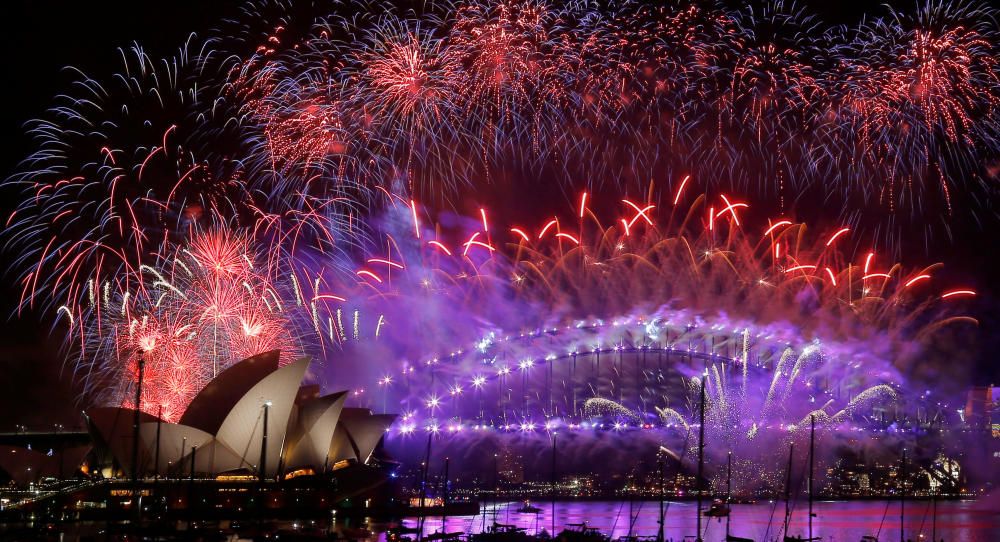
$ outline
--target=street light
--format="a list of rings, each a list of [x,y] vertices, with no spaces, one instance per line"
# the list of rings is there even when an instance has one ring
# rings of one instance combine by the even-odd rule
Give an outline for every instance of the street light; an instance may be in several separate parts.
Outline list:
[[[387,375],[378,381],[378,385],[383,388],[383,413],[387,413],[387,403],[388,387],[392,384],[392,380],[391,376]]]
[[[482,395],[484,386],[486,381],[485,377],[481,375],[476,375],[472,381],[472,385],[477,392],[479,400],[479,417],[481,421],[484,416],[484,412],[483,397]]]
[[[268,417],[270,408],[273,404],[269,399],[262,404],[263,412],[263,428],[260,457],[260,474],[259,479],[262,484],[266,479],[266,470],[268,435]]]

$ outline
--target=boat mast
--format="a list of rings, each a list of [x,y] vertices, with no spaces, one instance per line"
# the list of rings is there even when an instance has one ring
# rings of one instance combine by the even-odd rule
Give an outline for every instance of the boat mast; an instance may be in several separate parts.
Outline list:
[[[900,479],[900,542],[904,542],[904,525],[905,509],[906,487],[906,449],[903,447],[901,460]]]
[[[551,484],[551,502],[552,506],[551,513],[551,536],[554,540],[556,536],[556,462],[557,455],[556,440],[556,432],[552,433]]]
[[[418,512],[420,515],[418,525],[418,541],[423,540],[423,530],[426,514],[427,482],[429,462],[431,450],[433,431],[428,431],[428,437],[424,462],[423,462],[421,474],[421,481],[420,500],[418,504],[420,509]]]
[[[703,488],[702,484],[704,461],[704,450],[705,410],[707,370],[701,379],[700,394],[700,412],[699,417],[700,421],[699,432],[698,457],[698,463],[696,484],[697,502],[697,527],[696,542],[702,542],[701,526],[702,512],[702,496]]]
[[[499,498],[499,481],[498,458],[498,454],[494,452],[494,481],[493,504],[493,521],[496,525],[497,517],[497,510]]]
[[[628,481],[626,481],[626,490],[628,490],[629,496],[629,525],[626,537],[626,539],[631,539],[633,531],[635,514],[634,516],[634,499],[635,489],[637,486],[635,479],[635,472],[633,469],[632,476],[632,487],[630,490],[628,486]]]
[[[790,443],[788,465],[786,474],[785,497],[785,510],[783,530],[783,536],[787,537],[791,513],[790,504],[791,483],[792,473],[792,464],[794,448],[794,443]]]
[[[932,494],[932,504],[933,508],[932,517],[932,535],[931,539],[932,541],[936,539],[936,527],[937,505],[937,497],[940,490],[940,484],[938,487]]]
[[[482,488],[484,481],[477,475],[476,480],[477,496],[476,494],[477,514],[481,511],[483,515],[481,526],[481,532],[485,532],[485,525],[487,509],[483,506],[486,501]],[[469,524],[474,526],[474,520]]]
[[[141,522],[141,494],[139,480],[140,473],[139,464],[140,429],[141,419],[141,403],[145,361],[143,353],[140,352],[137,359],[138,371],[138,375],[135,391],[134,418],[132,450],[132,454],[131,475],[133,487],[133,504],[136,508],[136,526]]]
[[[554,431],[552,434],[552,538],[555,539],[556,535],[556,435]]]
[[[450,458],[446,457],[444,467],[444,478],[442,488],[442,522],[441,533],[444,535],[447,516],[447,511],[449,496],[449,468]]]
[[[730,508],[731,498],[731,477],[732,455],[732,451],[729,451],[727,461],[727,488],[726,505],[729,510],[726,517],[726,538],[728,539],[730,535],[730,528],[732,512]]]
[[[664,523],[665,519],[664,502],[664,489],[665,463],[666,459],[662,450],[660,451],[659,468],[659,524],[658,529],[657,542],[664,542]]]
[[[810,438],[809,465],[808,492],[808,531],[809,541],[813,540],[813,504],[814,492],[813,488],[814,480],[814,454],[815,420],[815,415],[811,413],[810,418],[811,427]]]
[[[932,521],[932,540],[936,539],[936,527],[937,505],[937,492],[936,490],[932,497],[933,512]]]

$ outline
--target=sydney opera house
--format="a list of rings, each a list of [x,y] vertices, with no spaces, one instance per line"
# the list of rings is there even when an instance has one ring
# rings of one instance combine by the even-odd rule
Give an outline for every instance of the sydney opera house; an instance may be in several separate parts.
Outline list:
[[[355,496],[370,495],[385,479],[386,469],[378,468],[373,456],[394,416],[373,414],[366,409],[344,407],[347,391],[321,395],[319,385],[302,385],[311,361],[306,357],[279,367],[279,352],[272,351],[243,360],[223,371],[193,399],[177,423],[169,423],[147,413],[121,407],[99,407],[85,411],[88,437],[81,445],[67,447],[54,454],[13,446],[0,446],[0,469],[18,484],[32,484],[49,477],[63,479],[75,471],[78,484],[51,497],[61,506],[96,509],[131,507],[133,495],[151,496],[142,506],[156,506],[161,512],[189,508],[192,502],[204,509],[252,510],[262,505],[280,509],[290,497],[299,505],[321,507]]]

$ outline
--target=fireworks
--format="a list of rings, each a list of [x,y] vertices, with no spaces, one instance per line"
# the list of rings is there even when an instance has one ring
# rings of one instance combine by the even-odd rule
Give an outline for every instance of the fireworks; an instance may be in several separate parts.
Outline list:
[[[741,363],[748,364],[747,353],[762,335],[792,343],[804,337],[821,338],[844,366],[844,379],[862,366],[897,384],[931,366],[920,355],[948,325],[975,321],[959,316],[940,317],[947,302],[976,294],[966,288],[934,289],[934,266],[910,272],[871,251],[852,253],[839,248],[851,245],[852,232],[846,227],[812,236],[805,225],[776,217],[757,233],[742,215],[751,205],[720,194],[716,199],[698,195],[689,205],[680,191],[669,203],[621,201],[622,214],[607,227],[589,206],[603,203],[581,196],[577,220],[542,219],[536,227],[504,225],[501,217],[486,210],[457,228],[432,227],[425,210],[413,201],[390,212],[369,253],[358,258],[348,272],[311,268],[293,251],[261,255],[270,242],[220,229],[197,232],[184,247],[165,246],[154,263],[104,282],[89,281],[79,301],[60,307],[76,346],[76,365],[97,390],[109,380],[118,383],[115,402],[125,399],[140,351],[147,357],[149,399],[177,410],[227,363],[278,347],[293,353],[305,348],[317,353],[331,347],[372,356],[424,357],[431,347],[480,336],[484,328],[495,330],[469,350],[469,359],[499,361],[491,352],[511,330],[542,328],[624,315],[641,320],[647,341],[664,341],[672,331],[667,357],[678,343],[704,344],[711,338],[712,350],[742,348]],[[527,350],[497,367],[497,379],[504,382],[536,371],[537,354]],[[602,374],[595,367],[589,392],[574,387],[572,407],[564,403],[559,412],[579,412],[580,404],[604,385],[614,388],[621,372]],[[599,351],[615,340],[606,337],[564,345],[567,352]],[[712,320],[744,330],[736,339],[719,330],[701,336],[702,322]],[[446,397],[470,386],[481,398],[488,381],[458,382],[434,396]],[[450,371],[461,349],[444,357],[452,361],[439,368],[438,357],[425,362],[432,371]],[[525,387],[522,408],[528,409],[529,395]],[[651,402],[645,410],[668,407]],[[630,337],[623,344],[642,346]]]
[[[516,379],[547,365],[551,353],[561,360],[610,350],[617,341],[629,348],[651,347],[680,354],[683,343],[709,357],[721,353],[746,366],[750,352],[764,348],[779,373],[787,370],[779,359],[786,346],[813,338],[822,341],[824,354],[840,361],[824,365],[847,380],[860,372],[875,380],[898,384],[933,366],[919,353],[935,342],[938,331],[975,322],[948,309],[953,299],[976,295],[966,288],[934,288],[930,281],[937,265],[911,271],[868,250],[850,251],[852,233],[848,227],[812,234],[804,224],[775,218],[759,231],[740,217],[751,205],[722,195],[717,198],[696,197],[692,205],[655,204],[627,201],[617,226],[604,227],[596,214],[583,207],[588,220],[575,223],[571,234],[558,219],[539,220],[537,227],[502,226],[494,213],[489,223],[471,220],[456,232],[434,227],[436,238],[418,237],[411,227],[429,221],[415,212],[416,206],[398,206],[397,214],[414,224],[392,222],[404,233],[385,232],[394,249],[391,258],[369,257],[354,286],[342,287],[347,303],[370,315],[346,343],[349,351],[384,348],[408,359],[441,378],[464,369],[473,372],[484,363],[494,366],[497,380]],[[567,330],[609,324],[642,323],[641,335],[621,338],[575,336]],[[570,336],[550,345],[543,356],[531,348],[510,346],[520,337],[549,337],[551,331]],[[430,355],[427,344],[455,344],[456,337],[469,341],[470,346]],[[592,385],[614,386],[620,372],[587,376]],[[578,412],[578,404],[560,410]],[[476,379],[451,383],[466,386]]]
[[[493,180],[500,169],[530,185],[541,170],[566,180],[586,178],[632,190],[654,175],[674,179],[689,173],[718,190],[760,194],[773,212],[788,212],[817,200],[838,202],[842,221],[881,233],[890,246],[900,245],[903,224],[913,224],[929,235],[964,209],[980,214],[988,171],[981,166],[995,155],[996,111],[1000,90],[994,59],[996,30],[990,10],[969,5],[952,8],[929,6],[913,16],[897,12],[849,32],[826,28],[794,7],[780,3],[736,12],[685,5],[656,9],[630,2],[604,11],[579,2],[556,5],[530,1],[493,4],[466,3],[358,20],[329,17],[316,38],[284,45],[258,77],[240,81],[262,97],[248,103],[248,113],[261,119],[272,162],[314,163],[323,155],[336,157],[330,168],[365,181],[409,188],[424,201],[448,200],[459,186]],[[299,138],[267,134],[276,126],[292,126]],[[323,113],[318,125],[301,119],[312,111]],[[336,151],[330,151],[330,130],[336,131]],[[314,151],[302,155],[303,143]]]
[[[287,286],[270,280],[256,265],[246,239],[234,237],[223,229],[196,234],[188,245],[159,255],[156,265],[142,266],[135,272],[98,285],[90,284],[95,294],[76,307],[60,307],[69,320],[70,339],[77,346],[75,370],[91,392],[110,404],[131,405],[140,357],[144,364],[142,409],[152,414],[162,413],[164,420],[176,421],[194,396],[220,372],[233,363],[259,353],[277,349],[283,350],[282,362],[290,361],[301,351],[294,303],[286,308]]]
[[[201,45],[192,41],[170,58],[154,61],[137,46],[126,53],[120,73],[103,81],[81,74],[77,86],[32,127],[39,148],[8,183],[20,196],[3,234],[16,256],[22,307],[39,305],[67,329],[70,362],[95,400],[126,405],[142,357],[146,382],[141,409],[175,420],[200,387],[235,360],[279,347],[286,355],[337,353],[330,366],[365,357],[337,378],[358,378],[355,399],[404,407],[409,429],[446,417],[459,429],[474,409],[476,425],[529,431],[563,421],[578,428],[585,418],[606,418],[619,429],[690,428],[690,387],[705,380],[714,440],[738,447],[764,430],[794,433],[811,413],[825,430],[844,426],[932,366],[925,355],[942,335],[976,321],[949,310],[976,292],[937,281],[938,264],[916,270],[897,263],[915,231],[930,239],[959,219],[992,212],[991,161],[997,159],[999,89],[996,10],[972,4],[889,13],[853,29],[829,28],[781,1],[740,11],[695,4],[475,1],[406,8],[373,4],[287,6],[284,2],[252,2]],[[509,209],[453,209],[476,189],[497,185],[524,201],[515,224]],[[552,186],[568,194],[573,208],[526,221]],[[809,228],[797,217],[820,215]]]
[[[126,53],[122,73],[104,82],[81,74],[79,85],[32,128],[40,146],[12,182],[23,190],[23,205],[7,219],[7,237],[20,253],[24,304],[40,299],[55,306],[80,296],[83,284],[138,267],[163,241],[182,242],[188,224],[213,225],[220,215],[270,232],[273,251],[305,246],[324,252],[348,250],[367,234],[365,209],[398,193],[428,202],[452,201],[460,187],[504,179],[530,185],[538,177],[614,184],[626,192],[660,176],[663,186],[689,175],[717,191],[758,194],[757,203],[775,214],[832,202],[844,224],[883,236],[881,244],[898,253],[911,226],[929,236],[957,217],[989,210],[988,166],[996,156],[996,109],[1000,96],[993,11],[970,4],[950,8],[932,4],[912,15],[895,12],[849,32],[834,32],[782,2],[738,12],[682,4],[656,9],[628,2],[606,10],[573,1],[559,6],[528,0],[494,4],[432,5],[421,11],[388,9],[383,17],[358,4],[353,18],[329,5],[294,10],[277,3],[250,4],[254,17],[225,21],[226,33],[202,44],[189,43],[170,59],[154,60],[137,47]]]

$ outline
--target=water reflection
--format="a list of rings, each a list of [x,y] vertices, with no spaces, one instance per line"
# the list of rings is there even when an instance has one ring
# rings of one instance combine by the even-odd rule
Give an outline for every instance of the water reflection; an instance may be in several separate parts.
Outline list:
[[[990,511],[972,501],[938,502],[936,525],[932,513],[932,502],[907,502],[904,518],[904,540],[927,542],[936,528],[937,540],[943,539],[949,542],[995,542],[1000,540],[1000,511]],[[813,534],[825,541],[842,542],[856,542],[864,535],[876,536],[883,541],[899,541],[900,502],[873,501],[818,502],[814,505],[816,516],[813,521]],[[560,530],[567,524],[584,522],[615,538],[628,535],[655,536],[658,528],[659,507],[657,502],[556,502],[556,531]],[[486,515],[446,518],[445,532],[477,533],[496,521],[524,528],[530,533],[552,530],[552,504],[548,502],[534,502],[542,511],[536,514],[518,513],[519,502],[509,502],[496,505],[486,504]],[[784,503],[763,502],[754,504],[732,505],[731,533],[759,541],[781,539]],[[677,541],[693,538],[696,530],[695,502],[670,502],[666,508],[665,537]],[[807,537],[808,521],[805,502],[793,506],[788,535]],[[705,542],[721,542],[725,540],[726,519],[705,518],[703,525]],[[424,520],[424,533],[429,534],[441,531],[442,517],[429,517]],[[407,519],[404,524],[414,527],[418,526],[416,519]]]

